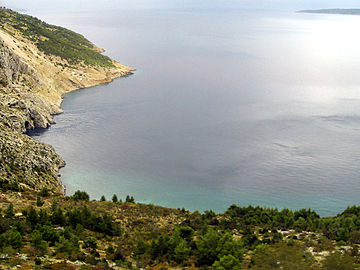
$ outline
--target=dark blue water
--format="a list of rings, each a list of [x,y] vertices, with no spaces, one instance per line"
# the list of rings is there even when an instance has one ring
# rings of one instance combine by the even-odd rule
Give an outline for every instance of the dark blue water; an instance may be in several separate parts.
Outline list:
[[[311,15],[291,13],[243,11],[139,11],[133,10],[101,13],[40,14],[41,19],[79,31],[100,46],[106,48],[106,54],[125,64],[137,69],[134,75],[116,80],[112,83],[71,93],[66,96],[63,103],[64,114],[56,117],[57,124],[35,138],[54,146],[67,162],[67,166],[60,171],[69,195],[78,189],[87,191],[93,199],[99,199],[103,193],[109,199],[114,193],[123,198],[128,194],[133,195],[137,201],[190,209],[223,211],[232,203],[294,208],[311,207],[323,215],[333,215],[341,211],[348,205],[359,204],[360,184],[359,170],[360,160],[360,37],[356,34],[360,26],[360,16]]]

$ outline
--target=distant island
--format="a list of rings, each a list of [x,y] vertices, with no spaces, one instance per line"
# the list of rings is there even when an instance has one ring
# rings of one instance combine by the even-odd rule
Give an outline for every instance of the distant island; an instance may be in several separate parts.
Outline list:
[[[301,10],[296,12],[301,13],[308,13],[325,14],[336,14],[353,15],[360,15],[360,9],[320,9],[316,10]]]

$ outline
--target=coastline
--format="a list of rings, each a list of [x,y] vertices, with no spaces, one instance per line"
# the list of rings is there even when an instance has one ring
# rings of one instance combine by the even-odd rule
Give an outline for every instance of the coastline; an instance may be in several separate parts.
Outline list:
[[[58,155],[52,146],[39,142],[28,136],[28,132],[35,129],[46,129],[55,123],[53,116],[62,113],[61,105],[64,95],[70,92],[112,82],[114,79],[131,75],[135,69],[125,66],[102,54],[104,51],[79,34],[56,26],[46,25],[46,29],[42,30],[43,24],[35,18],[8,10],[0,10],[2,23],[0,30],[0,149],[0,181],[16,183],[24,189],[40,190],[45,187],[55,192],[64,194],[66,190],[59,177],[59,170],[66,165],[65,161]],[[40,35],[37,43],[33,36],[29,36],[24,28],[19,29],[18,23],[35,23],[37,28],[47,34],[47,29],[53,29],[50,33],[58,31],[59,35],[66,34],[67,39],[63,37],[54,48],[54,54],[39,49],[39,41],[50,40]],[[71,51],[72,46],[77,46],[73,56],[77,57],[76,51],[82,52],[83,60],[66,59],[60,55],[56,55],[56,48],[61,47],[66,51],[67,45]],[[78,44],[72,45],[73,39],[78,39]],[[57,42],[55,34],[53,42]]]
[[[69,90],[69,91],[62,94],[61,101],[59,105],[61,112],[51,115],[53,116],[62,114],[64,112],[61,108],[61,105],[65,96],[70,93],[73,92],[80,90],[86,89],[99,86],[103,84],[107,84],[112,83],[115,79],[119,79],[119,78],[131,76],[136,69],[133,69],[126,74],[120,74],[117,76],[109,77],[109,80],[100,82],[93,85],[86,86],[86,87]],[[62,188],[62,195],[66,196],[66,186],[61,180],[61,175],[60,170],[66,166],[66,162],[64,159],[64,164],[58,167],[57,172],[57,178]],[[43,130],[45,133],[47,128],[48,128],[52,125],[56,124],[56,122],[55,122],[48,127],[44,129]],[[104,51],[106,50],[102,49],[101,53],[106,52]],[[34,140],[31,135],[27,135]]]

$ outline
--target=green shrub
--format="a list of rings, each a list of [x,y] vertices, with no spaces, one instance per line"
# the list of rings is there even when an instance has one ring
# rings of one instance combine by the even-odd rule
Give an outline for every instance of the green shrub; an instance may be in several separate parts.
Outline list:
[[[241,265],[239,260],[233,256],[231,255],[224,255],[220,260],[215,262],[212,266],[212,269],[215,270],[239,270],[241,269]]]
[[[39,196],[44,197],[49,197],[50,195],[50,194],[49,190],[45,187],[43,188],[42,189],[39,193]]]
[[[15,214],[14,211],[14,207],[12,203],[11,202],[5,211],[5,218],[13,218]]]
[[[10,231],[8,235],[7,241],[8,245],[10,245],[15,249],[20,249],[23,245],[22,237],[20,233],[20,232],[14,230],[10,230]]]
[[[44,202],[39,195],[37,198],[36,205],[39,207],[43,206]]]
[[[37,230],[35,230],[31,235],[31,243],[32,247],[33,247],[39,251],[43,254],[45,254],[48,248],[48,246],[47,242],[43,240],[43,237],[41,232]]]
[[[81,191],[80,190],[76,191],[72,197],[72,199],[74,199],[76,201],[82,200],[85,201],[89,201],[89,196],[85,191]]]

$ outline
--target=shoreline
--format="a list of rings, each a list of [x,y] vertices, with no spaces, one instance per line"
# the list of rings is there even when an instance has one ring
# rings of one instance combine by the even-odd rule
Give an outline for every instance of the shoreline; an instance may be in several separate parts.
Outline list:
[[[132,75],[135,69],[123,65],[103,54],[104,50],[99,48],[80,34],[64,28],[43,23],[31,16],[22,14],[6,9],[0,9],[2,26],[0,32],[0,145],[2,149],[0,161],[0,179],[17,183],[24,189],[40,190],[45,187],[55,192],[64,194],[66,190],[60,179],[60,169],[66,165],[65,161],[58,155],[53,147],[35,140],[31,135],[31,131],[38,129],[46,129],[55,123],[53,117],[63,112],[61,106],[65,94],[75,91],[109,83],[118,78]],[[18,26],[18,22],[30,25],[38,36],[29,36],[28,28],[22,28]],[[40,42],[45,42],[51,38],[54,42],[40,46]],[[60,46],[65,49],[61,51],[56,50]],[[65,34],[66,38],[58,39]]]
[[[128,77],[134,74],[133,72],[137,70],[132,68],[132,70],[127,73],[128,74],[110,77],[108,81],[103,81],[86,87],[78,88],[70,90],[67,92],[63,93],[61,97],[61,101],[59,105],[59,107],[61,111],[50,115],[54,116],[60,115],[64,112],[61,107],[62,103],[64,99],[67,94],[81,90],[90,90],[91,88],[106,84],[111,84],[114,80],[119,79],[124,77]],[[65,196],[66,196],[66,186],[61,179],[61,175],[60,170],[66,166],[66,162],[63,158],[64,164],[58,167],[57,172],[57,179],[60,184],[62,188],[62,190],[61,194]],[[32,129],[26,130],[25,134],[35,141],[42,143],[42,142],[37,140],[31,136],[28,132],[36,132],[36,130],[38,130],[42,132],[46,132],[48,128],[49,128],[53,125],[56,125],[56,122],[55,122],[51,124],[46,128],[42,128],[40,127]],[[53,147],[52,145],[49,146]],[[105,51],[104,49],[103,52]]]

